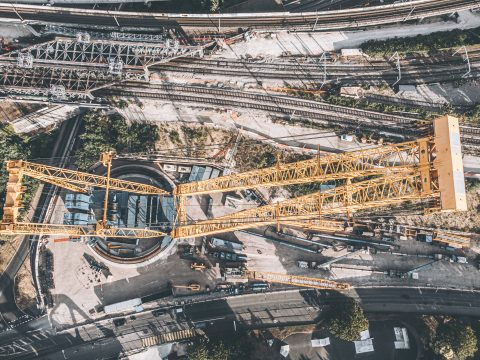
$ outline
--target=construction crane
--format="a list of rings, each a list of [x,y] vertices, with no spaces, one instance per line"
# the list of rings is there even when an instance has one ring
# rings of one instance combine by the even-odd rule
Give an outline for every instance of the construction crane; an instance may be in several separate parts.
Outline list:
[[[120,238],[145,238],[162,237],[168,234],[161,231],[147,229],[133,228],[117,228],[113,227],[97,229],[95,226],[69,225],[57,224],[31,223],[21,222],[9,223],[7,224],[3,222],[0,225],[0,234],[9,235],[35,235],[39,234],[48,235],[90,236],[94,236]]]
[[[248,270],[244,273],[246,277],[251,280],[256,280],[268,282],[273,283],[278,283],[302,287],[318,289],[346,290],[350,289],[352,287],[349,284],[336,282],[335,281],[318,278],[299,276],[284,274],[269,272],[261,272]]]
[[[167,191],[151,185],[113,178],[110,177],[107,182],[107,177],[78,171],[49,166],[21,160],[6,161],[6,168],[9,173],[17,173],[19,177],[27,176],[68,189],[75,192],[88,193],[89,189],[93,187],[105,188],[108,186],[110,190],[125,191],[147,195],[170,195]]]
[[[398,162],[390,162],[392,152],[385,152],[383,156],[377,154],[373,162],[370,157],[361,157],[353,162],[334,162],[329,171],[324,171],[325,167],[317,167],[317,172],[297,172],[294,165],[291,172],[275,171],[275,167],[266,169],[265,178],[262,178],[262,171],[225,177],[226,183],[220,178],[215,182],[203,182],[193,183],[188,191],[177,190],[177,194],[201,193],[209,187],[212,192],[238,188],[239,184],[246,188],[254,187],[258,184],[274,186],[278,183],[287,184],[302,182],[302,175],[310,181],[323,179],[317,177],[320,169],[324,178],[328,179],[381,174],[379,177],[355,183],[347,180],[346,185],[323,192],[316,193],[278,203],[215,218],[179,226],[173,230],[173,237],[192,237],[208,235],[266,225],[285,223],[291,222],[300,224],[306,220],[321,219],[325,215],[346,213],[350,215],[355,211],[397,204],[407,201],[437,199],[438,206],[429,211],[463,211],[467,209],[462,160],[458,119],[448,116],[434,120],[435,137],[429,139],[425,139],[410,143],[408,151],[394,152],[396,159],[402,159],[400,167],[395,166]],[[369,165],[359,169],[365,162]],[[398,168],[402,171],[391,171]],[[350,155],[356,157],[356,152]],[[320,157],[317,161],[321,163]]]
[[[21,160],[7,162],[7,170],[9,174],[3,219],[0,225],[0,234],[13,235],[23,234],[28,235],[40,234],[82,236],[93,236],[127,238],[145,238],[160,237],[168,235],[161,231],[147,229],[127,228],[115,228],[108,225],[106,220],[109,189],[127,191],[143,194],[153,194],[162,195],[169,194],[165,190],[149,185],[117,179],[110,177],[112,153],[103,153],[100,160],[107,168],[107,177],[33,163]],[[88,192],[88,187],[102,187],[106,189],[104,203],[104,208],[102,220],[98,221],[96,225],[92,226],[64,225],[56,224],[44,224],[17,222],[19,211],[22,206],[22,195],[26,188],[21,184],[24,175],[57,185],[73,191]]]
[[[433,138],[424,138],[419,140],[405,143],[382,146],[359,151],[321,156],[319,150],[316,158],[282,165],[278,162],[276,166],[258,170],[249,171],[238,174],[233,174],[203,181],[181,184],[174,189],[174,193],[177,205],[177,219],[179,224],[186,224],[186,196],[196,195],[226,191],[232,191],[252,188],[288,185],[316,182],[325,182],[333,180],[346,179],[377,175],[385,175],[420,169],[427,172],[432,160],[432,155],[435,143]]]
[[[181,225],[174,229],[173,237],[184,238],[197,237],[267,225],[284,223],[321,218],[325,215],[337,214],[396,204],[407,201],[417,200],[440,196],[437,182],[427,181],[429,186],[424,186],[423,179],[419,173],[411,172],[393,176],[377,178],[339,187],[323,192],[319,192],[273,204],[246,210],[224,216],[197,222],[189,225]]]
[[[181,196],[187,196],[248,189],[260,187],[267,187],[326,181],[375,175],[384,175],[396,172],[409,171],[413,168],[429,165],[431,159],[430,155],[435,145],[433,138],[426,138],[415,141],[382,146],[364,150],[322,156],[318,155],[312,159],[285,164],[278,164],[272,167],[219,177],[207,180],[181,184],[174,189],[174,195]]]
[[[430,211],[445,211],[466,210],[466,200],[458,119],[449,116],[445,116],[434,120],[434,136],[407,143],[383,146],[351,153],[337,154],[289,164],[278,164],[274,167],[203,181],[179,185],[175,190],[180,226],[174,228],[171,234],[172,238],[188,238],[273,224],[291,224],[313,226],[320,221],[327,221],[324,216],[346,213],[350,218],[353,212],[410,201],[434,199],[438,204]],[[0,232],[5,231],[12,233],[32,233],[43,230],[49,233],[73,235],[96,234],[103,236],[116,236],[122,230],[125,237],[136,237],[136,230],[146,236],[157,232],[147,229],[116,229],[104,228],[105,220],[93,231],[83,227],[53,226],[33,224],[14,224],[23,189],[21,182],[22,174],[28,174],[52,183],[70,185],[75,187],[98,186],[127,190],[133,192],[163,194],[164,190],[146,185],[129,182],[128,186],[120,180],[24,162],[11,163],[7,188],[7,196],[3,223]],[[260,186],[273,186],[325,181],[346,178],[344,186],[265,206],[186,225],[186,196],[191,195],[252,188]],[[359,177],[367,177],[368,180],[357,182],[351,180]]]

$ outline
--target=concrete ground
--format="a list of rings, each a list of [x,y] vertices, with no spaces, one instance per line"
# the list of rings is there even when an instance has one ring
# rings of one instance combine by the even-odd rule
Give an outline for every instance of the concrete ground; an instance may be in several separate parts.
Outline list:
[[[290,352],[287,360],[346,360],[358,358],[372,360],[408,360],[416,358],[417,350],[417,345],[415,339],[410,332],[408,333],[410,342],[410,349],[401,350],[395,349],[394,345],[395,337],[393,327],[403,327],[402,324],[396,321],[371,321],[369,329],[370,335],[373,339],[374,352],[355,355],[355,348],[353,343],[340,340],[330,336],[331,344],[324,347],[311,348],[311,339],[319,339],[329,337],[329,334],[324,331],[320,331],[292,334],[282,341],[290,346]]]
[[[428,20],[423,23],[411,25],[400,25],[380,27],[376,29],[361,31],[304,32],[306,33],[284,32],[275,33],[272,37],[269,33],[262,33],[258,37],[247,42],[242,42],[231,45],[216,56],[218,57],[235,59],[248,54],[253,57],[261,56],[278,57],[284,52],[288,52],[294,55],[320,55],[326,51],[332,51],[347,48],[357,48],[364,42],[371,40],[381,40],[396,37],[412,37],[421,34],[423,35],[438,31],[446,31],[456,29],[465,29],[474,28],[480,26],[480,15],[467,11],[462,11],[457,21],[439,21],[435,19]]]
[[[160,123],[179,122],[188,125],[205,124],[214,128],[238,131],[239,129],[246,137],[266,141],[271,144],[285,148],[284,141],[296,142],[291,148],[300,152],[313,152],[318,144],[326,151],[330,149],[338,149],[346,151],[352,151],[361,149],[369,145],[363,144],[357,141],[342,141],[335,133],[322,129],[314,129],[307,127],[295,126],[273,121],[267,113],[252,110],[226,111],[213,110],[193,107],[186,104],[165,102],[157,100],[142,99],[143,109],[134,104],[130,103],[128,107],[120,111],[130,122],[147,122],[162,124]]]
[[[24,25],[8,23],[1,23],[0,21],[0,30],[1,38],[3,38],[7,41],[13,41],[13,39],[17,39],[18,38],[27,36],[31,36],[32,34]]]

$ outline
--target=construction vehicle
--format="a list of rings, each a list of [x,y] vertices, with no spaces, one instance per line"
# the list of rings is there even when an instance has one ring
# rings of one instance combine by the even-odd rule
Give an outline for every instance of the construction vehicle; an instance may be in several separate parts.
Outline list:
[[[406,201],[419,201],[428,202],[429,207],[424,210],[429,213],[439,211],[466,211],[466,200],[463,180],[463,171],[458,120],[448,115],[434,120],[433,124],[435,132],[434,136],[399,144],[384,145],[354,152],[320,156],[320,151],[316,158],[288,164],[279,164],[269,168],[228,175],[212,179],[177,185],[173,192],[177,199],[177,217],[179,225],[173,231],[173,237],[192,237],[208,235],[275,223],[279,229],[280,224],[303,226],[315,229],[317,223],[326,215],[346,213],[350,218],[357,211],[377,207],[399,204]],[[185,225],[185,210],[186,196],[228,191],[336,180],[343,180],[345,184],[331,191],[309,195],[229,215]],[[370,177],[362,182],[353,182],[358,177]]]
[[[192,270],[199,271],[203,271],[209,268],[204,264],[202,263],[192,262],[190,266]]]
[[[176,288],[185,289],[195,292],[200,290],[201,289],[200,284],[193,282],[188,285],[173,285],[172,283],[172,288]]]

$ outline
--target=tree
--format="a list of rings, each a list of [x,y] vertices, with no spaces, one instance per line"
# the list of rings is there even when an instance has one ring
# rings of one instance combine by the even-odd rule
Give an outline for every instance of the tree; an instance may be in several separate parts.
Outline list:
[[[81,145],[76,153],[77,159],[77,164],[81,169],[85,170],[98,160],[100,153],[113,150],[118,153],[129,152],[146,152],[154,149],[156,141],[159,139],[158,129],[156,125],[148,124],[134,124],[129,126],[123,117],[119,114],[104,115],[97,111],[92,111],[84,116],[84,131],[80,137],[81,141]]]
[[[0,204],[5,202],[6,185],[8,178],[8,174],[5,165],[5,161],[10,160],[15,160],[26,159],[33,155],[38,158],[50,157],[53,147],[53,143],[57,134],[56,132],[40,134],[33,138],[29,138],[23,135],[16,134],[11,126],[0,126]],[[27,177],[23,179],[23,184],[27,189],[23,196],[22,201],[25,207],[19,212],[22,214],[28,209],[31,200],[37,188],[37,181]],[[0,208],[0,217],[3,213],[3,209]]]
[[[454,319],[448,319],[448,321],[438,327],[436,336],[432,344],[432,348],[435,353],[443,356],[453,351],[459,360],[463,360],[473,356],[477,351],[477,338],[473,329],[468,325],[462,323]]]
[[[208,346],[208,339],[204,338],[199,338],[201,339],[197,339],[187,347],[187,355],[189,359],[202,360],[210,360]]]
[[[340,339],[348,341],[354,341],[360,339],[360,332],[367,330],[369,325],[368,319],[364,315],[363,311],[357,302],[351,299],[346,300],[346,301],[332,305],[328,313],[327,313],[325,325],[328,330],[334,335]]]
[[[228,360],[247,359],[251,358],[252,351],[253,347],[252,343],[253,339],[246,333],[242,332],[238,332],[233,336],[226,336],[222,338],[214,337],[205,337],[196,339],[194,342],[187,347],[187,355],[190,360]]]

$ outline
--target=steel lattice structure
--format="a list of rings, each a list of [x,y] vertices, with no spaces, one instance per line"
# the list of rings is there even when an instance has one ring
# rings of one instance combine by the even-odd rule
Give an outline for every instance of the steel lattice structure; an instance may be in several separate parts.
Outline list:
[[[345,214],[349,217],[356,211],[399,204],[406,201],[431,200],[428,211],[463,211],[467,209],[458,119],[448,115],[434,120],[435,137],[396,145],[391,145],[350,153],[329,156],[265,169],[223,178],[230,181],[229,186],[214,181],[210,192],[262,186],[269,186],[336,179],[346,179],[345,185],[324,191],[216,218],[187,224],[185,206],[187,194],[177,195],[177,227],[172,230],[171,238],[188,238],[209,235],[259,226],[276,224],[279,228],[281,224],[320,229],[338,229],[343,226],[337,221],[328,220],[328,215]],[[77,191],[86,191],[86,188],[95,186],[145,194],[166,195],[166,191],[152,186],[90,174],[38,164],[20,160],[7,162],[9,177],[3,224],[6,232],[9,225],[11,234],[16,230],[12,230],[22,194],[21,177],[26,175]],[[108,231],[119,231],[105,226],[96,226],[95,233],[108,235]],[[205,189],[194,184],[194,190],[204,194]],[[357,177],[370,179],[355,182]],[[240,179],[240,183],[232,182],[231,178]]]
[[[59,186],[68,188],[74,191],[87,192],[89,187],[98,187],[105,188],[107,185],[107,177],[87,173],[39,164],[21,160],[7,162],[7,170],[20,173],[42,181],[54,184]],[[168,192],[160,188],[150,185],[113,178],[110,178],[108,185],[111,190],[128,191],[139,194],[168,195]]]
[[[0,90],[7,94],[26,95],[66,98],[91,96],[89,92],[127,80],[144,80],[148,78],[148,66],[166,62],[181,56],[202,56],[204,48],[210,44],[202,46],[191,46],[181,45],[177,42],[167,39],[159,43],[137,42],[113,40],[94,40],[82,41],[80,36],[78,39],[60,38],[11,52],[0,56]]]
[[[0,234],[11,235],[17,235],[21,234],[28,235],[38,234],[53,235],[89,236],[95,236],[121,238],[146,238],[161,237],[167,235],[164,232],[147,229],[127,228],[114,228],[114,227],[99,229],[97,230],[94,225],[90,226],[65,225],[57,224],[26,223],[19,222],[7,224],[5,223],[0,224]]]
[[[431,155],[434,144],[431,137],[414,141],[377,147],[365,150],[322,156],[318,155],[316,158],[287,164],[281,164],[268,168],[229,175],[207,180],[188,183],[178,185],[174,191],[174,195],[194,195],[237,190],[249,188],[279,186],[314,182],[357,177],[386,174],[396,172],[410,171],[412,167],[427,165],[431,160]],[[420,162],[420,149],[427,151],[427,157]]]
[[[262,272],[247,270],[245,273],[246,277],[250,279],[255,280],[278,283],[303,287],[319,289],[328,289],[345,290],[351,288],[350,284],[345,283],[341,283],[325,279],[299,276],[284,274],[269,272]]]
[[[0,89],[8,93],[29,94],[43,96],[47,96],[51,94],[52,86],[62,86],[67,94],[84,94],[97,89],[122,81],[126,77],[119,75],[109,74],[100,69],[92,69],[88,70],[72,67],[52,67],[36,66],[32,68],[18,68],[11,65],[0,65]],[[144,73],[140,73],[135,76],[129,73],[129,78],[143,79]]]
[[[181,45],[177,42],[169,39],[162,43],[137,43],[124,41],[110,40],[93,40],[85,42],[70,38],[56,38],[55,40],[35,45],[18,50],[10,52],[0,57],[2,59],[7,59],[16,60],[24,54],[30,54],[33,58],[33,64],[52,65],[58,66],[63,65],[87,64],[93,67],[102,68],[108,68],[111,61],[122,62],[124,69],[142,69],[151,65],[157,64],[171,60],[181,56],[189,56],[203,53],[204,46],[191,46]]]
[[[212,219],[197,222],[193,224],[180,226],[174,229],[173,236],[177,238],[186,238],[209,235],[231,231],[266,225],[293,222],[297,223],[301,220],[320,218],[325,215],[353,212],[357,210],[396,204],[409,200],[415,200],[440,196],[437,181],[429,181],[427,186],[421,173],[417,172],[394,174],[387,177],[382,177],[336,188],[325,192],[316,193],[281,202],[273,205],[267,205]]]

